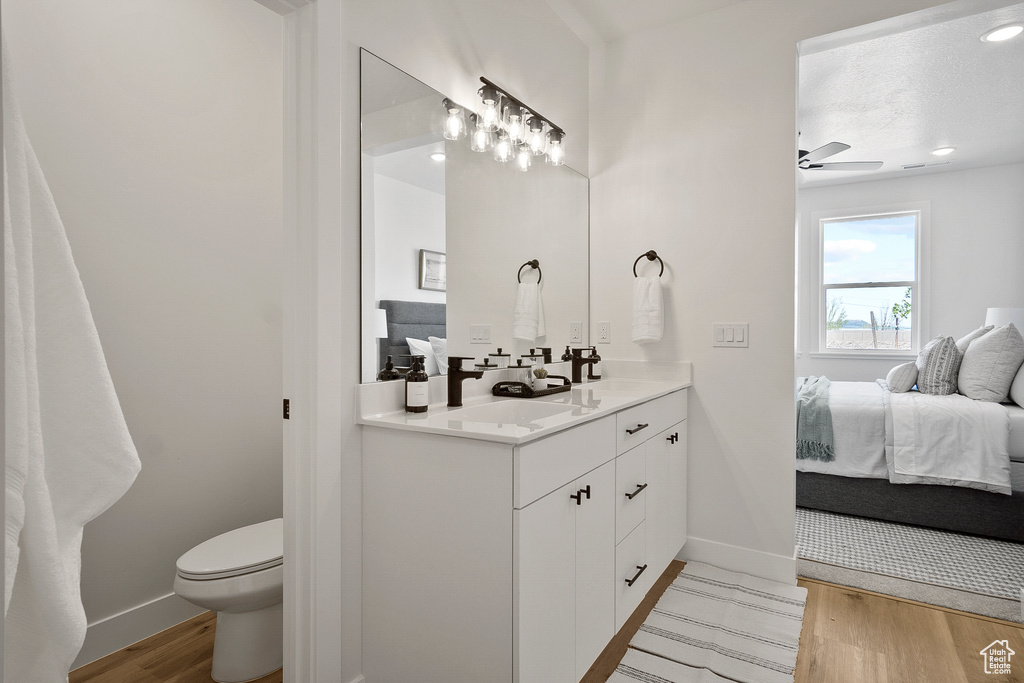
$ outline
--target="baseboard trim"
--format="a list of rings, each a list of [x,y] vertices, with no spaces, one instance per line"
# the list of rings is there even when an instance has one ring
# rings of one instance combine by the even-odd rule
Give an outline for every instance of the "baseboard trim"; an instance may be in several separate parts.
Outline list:
[[[123,649],[137,642],[207,611],[191,603],[172,592],[133,608],[89,624],[83,646],[71,669],[78,668],[110,654]]]
[[[676,559],[686,561],[695,561],[715,566],[726,570],[740,572],[791,585],[796,585],[796,550],[790,557],[690,536]]]

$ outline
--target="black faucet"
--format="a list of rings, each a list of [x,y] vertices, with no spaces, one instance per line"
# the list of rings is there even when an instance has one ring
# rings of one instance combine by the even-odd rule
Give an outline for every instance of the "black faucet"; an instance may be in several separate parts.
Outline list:
[[[595,355],[588,357],[582,357],[582,351],[591,351],[594,347],[585,347],[583,348],[576,348],[572,349],[571,368],[571,382],[574,384],[582,383],[582,366],[588,365],[601,361],[600,357]]]
[[[448,400],[447,405],[450,407],[459,407],[463,405],[462,400],[462,381],[469,378],[480,379],[483,377],[483,370],[462,370],[462,360],[475,360],[471,357],[462,357],[448,356],[449,365],[447,382],[448,394]]]

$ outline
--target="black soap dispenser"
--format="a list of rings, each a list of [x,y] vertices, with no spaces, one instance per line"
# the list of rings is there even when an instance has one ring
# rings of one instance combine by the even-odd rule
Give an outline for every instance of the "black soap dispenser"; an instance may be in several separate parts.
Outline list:
[[[590,347],[591,351],[589,358],[596,360],[588,365],[588,372],[587,377],[588,381],[595,381],[601,379],[601,359],[597,352],[595,347]]]
[[[400,379],[401,375],[395,368],[392,359],[392,355],[387,355],[386,360],[385,367],[379,372],[377,377],[378,381],[388,381]]]
[[[428,411],[429,393],[428,374],[423,370],[424,356],[412,356],[412,364],[410,370],[406,374],[406,412],[420,413]]]
[[[570,346],[567,345],[565,351],[561,357],[561,361],[572,361],[572,352]]]

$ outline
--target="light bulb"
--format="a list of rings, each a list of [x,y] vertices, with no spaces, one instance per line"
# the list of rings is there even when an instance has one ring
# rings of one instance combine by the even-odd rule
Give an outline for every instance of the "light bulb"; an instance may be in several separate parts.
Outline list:
[[[500,119],[498,104],[499,98],[496,91],[489,86],[484,86],[479,91],[483,105],[483,109],[477,121],[478,126],[490,132],[495,132],[499,129]]]
[[[444,123],[443,138],[450,140],[459,140],[466,137],[468,131],[463,109],[449,100],[445,99],[443,103],[448,113]]]
[[[514,104],[506,108],[505,121],[505,128],[513,144],[517,145],[522,144],[525,140],[526,132],[526,128],[522,109]]]
[[[980,38],[986,42],[1001,42],[1012,38],[1024,32],[1024,26],[1017,24],[1013,24],[998,28],[988,32]]]
[[[507,133],[503,130],[498,132],[496,141],[493,150],[493,156],[495,160],[504,163],[510,161],[513,155],[513,147]]]
[[[479,152],[485,152],[491,149],[494,144],[494,134],[479,126],[479,118],[474,113],[471,117],[470,147],[472,151]]]
[[[532,161],[532,156],[528,147],[524,145],[516,147],[514,159],[514,166],[516,170],[523,172],[529,171]]]
[[[547,150],[546,163],[553,166],[559,166],[564,164],[564,149],[562,145],[562,139],[565,135],[560,131],[553,130],[548,133],[548,146]]]
[[[543,120],[533,115],[528,121],[529,134],[528,132],[526,143],[532,155],[537,156],[543,155],[546,151],[547,141],[543,131],[544,124]]]

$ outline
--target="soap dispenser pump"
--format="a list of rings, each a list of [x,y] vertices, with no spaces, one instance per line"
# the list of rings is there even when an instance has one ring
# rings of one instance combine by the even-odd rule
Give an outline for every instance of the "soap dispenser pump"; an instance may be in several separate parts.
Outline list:
[[[429,390],[428,375],[423,369],[425,357],[417,354],[412,357],[412,365],[406,376],[406,411],[413,413],[426,412],[428,408]]]
[[[591,352],[590,359],[596,359],[595,361],[589,364],[587,377],[588,381],[593,381],[600,380],[602,376],[601,373],[601,358],[597,352],[595,347],[591,347]]]
[[[391,355],[387,355],[386,360],[385,367],[379,372],[377,377],[378,381],[388,381],[400,379],[401,375],[395,368]]]
[[[567,345],[565,351],[561,357],[561,361],[572,361],[572,352],[570,346]]]

